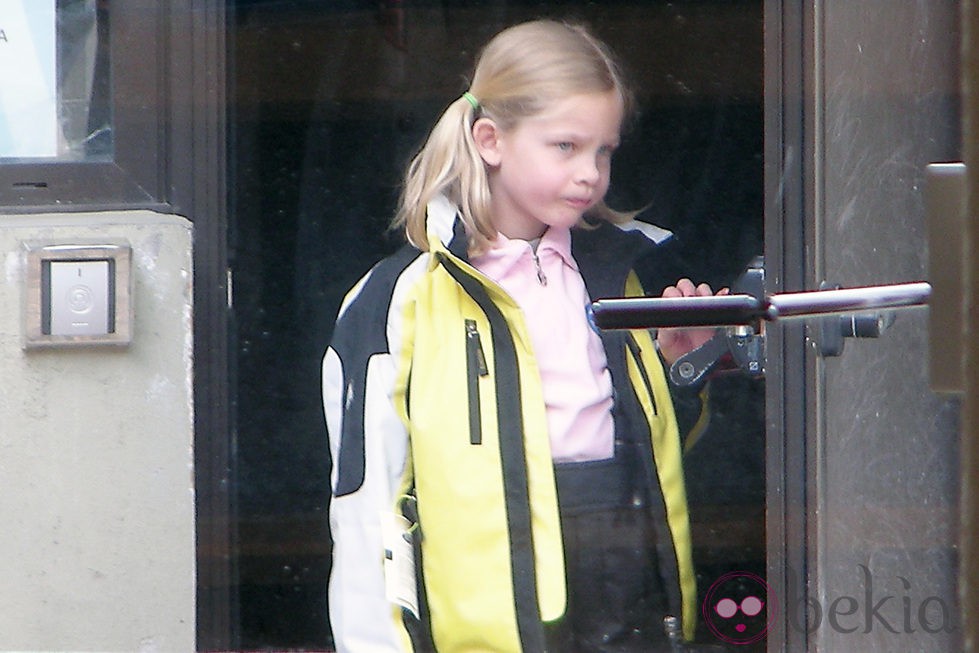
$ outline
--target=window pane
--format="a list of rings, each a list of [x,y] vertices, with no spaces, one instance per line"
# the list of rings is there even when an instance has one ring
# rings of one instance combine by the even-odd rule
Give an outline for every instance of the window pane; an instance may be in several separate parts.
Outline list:
[[[108,3],[95,0],[1,0],[0,5],[0,94],[2,117],[0,131],[0,158],[8,163],[21,162],[108,160],[112,155],[112,137],[108,29]]]
[[[825,359],[819,369],[821,423],[814,436],[823,460],[814,478],[818,492],[811,559],[819,561],[809,578],[811,599],[823,609],[821,621],[812,610],[809,626],[818,649],[951,651],[962,649],[956,587],[956,546],[959,401],[933,393],[928,384],[927,311],[907,310],[876,315],[886,326],[878,339],[848,338],[842,357]],[[822,227],[815,273],[830,282],[851,286],[914,281],[928,277],[924,202],[926,164],[961,158],[959,75],[959,8],[956,2],[929,3],[897,2],[890,4],[886,20],[864,23],[868,9],[855,3],[829,3],[825,9],[824,56],[826,137],[820,148],[823,159]],[[848,612],[858,597],[864,612],[870,595],[880,608],[858,620]],[[887,596],[901,597],[879,604]]]
[[[58,157],[73,159],[111,158],[113,141],[110,97],[111,85],[108,57],[109,52],[108,3],[95,0],[59,0],[58,13],[59,109],[59,120],[63,135],[63,142]]]

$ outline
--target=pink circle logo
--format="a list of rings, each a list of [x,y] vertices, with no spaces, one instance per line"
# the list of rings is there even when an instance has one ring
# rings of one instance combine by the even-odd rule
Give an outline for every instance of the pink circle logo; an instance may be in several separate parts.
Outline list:
[[[730,572],[721,577],[709,588],[702,605],[703,616],[708,627],[719,640],[736,645],[748,645],[759,641],[765,637],[776,616],[774,598],[768,585],[760,576],[747,572]]]

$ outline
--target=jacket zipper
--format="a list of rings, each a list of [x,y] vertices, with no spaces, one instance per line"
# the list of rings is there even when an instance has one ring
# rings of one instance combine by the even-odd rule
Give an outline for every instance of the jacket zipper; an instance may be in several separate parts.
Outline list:
[[[626,342],[642,378],[645,388],[649,397],[654,414],[658,414],[656,401],[651,382],[646,369],[642,362],[641,355],[641,348],[632,333],[627,333]]]
[[[489,372],[477,327],[475,320],[465,319],[468,391],[470,443],[477,446],[482,442],[481,429],[481,413],[478,378],[488,376]]]

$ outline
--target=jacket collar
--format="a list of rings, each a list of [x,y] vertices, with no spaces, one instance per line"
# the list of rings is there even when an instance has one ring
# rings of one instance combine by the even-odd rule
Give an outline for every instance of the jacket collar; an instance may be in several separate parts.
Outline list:
[[[447,249],[457,238],[458,232],[462,231],[464,236],[464,229],[457,218],[458,208],[443,195],[439,194],[428,203],[426,214],[426,229],[430,247],[437,244]]]
[[[624,231],[617,226],[605,221],[600,221],[590,228],[578,228],[572,231],[572,254],[577,262],[590,297],[594,300],[605,297],[616,297],[622,295],[627,277],[639,258],[651,252],[658,245],[644,234],[636,230]]]
[[[672,232],[637,220],[617,225],[601,220],[588,227],[571,229],[571,261],[576,262],[592,298],[621,296],[626,277],[638,258],[648,253],[658,245],[672,238]],[[463,222],[458,217],[458,208],[441,193],[427,205],[427,227],[430,251],[437,252],[446,250],[455,257],[468,263],[468,240]]]

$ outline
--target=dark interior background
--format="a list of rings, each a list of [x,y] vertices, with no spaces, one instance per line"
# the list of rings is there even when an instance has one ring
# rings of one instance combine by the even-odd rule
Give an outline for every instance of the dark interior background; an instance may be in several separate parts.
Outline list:
[[[230,527],[235,544],[237,639],[241,649],[328,649],[331,645],[326,596],[330,547],[326,516],[329,494],[329,454],[319,395],[319,366],[342,295],[374,262],[400,245],[398,236],[387,233],[403,168],[444,106],[467,88],[466,77],[480,46],[501,28],[522,20],[548,16],[585,22],[616,50],[634,82],[642,111],[615,158],[609,204],[618,208],[650,207],[639,217],[675,231],[683,247],[676,275],[730,285],[753,256],[762,254],[763,49],[762,0],[637,0],[630,2],[385,1],[236,0],[229,32],[230,89],[230,246],[234,284],[235,437],[232,475],[236,499]],[[713,427],[685,457],[699,579],[704,588],[730,569],[764,573],[764,382],[735,373],[713,379]]]

